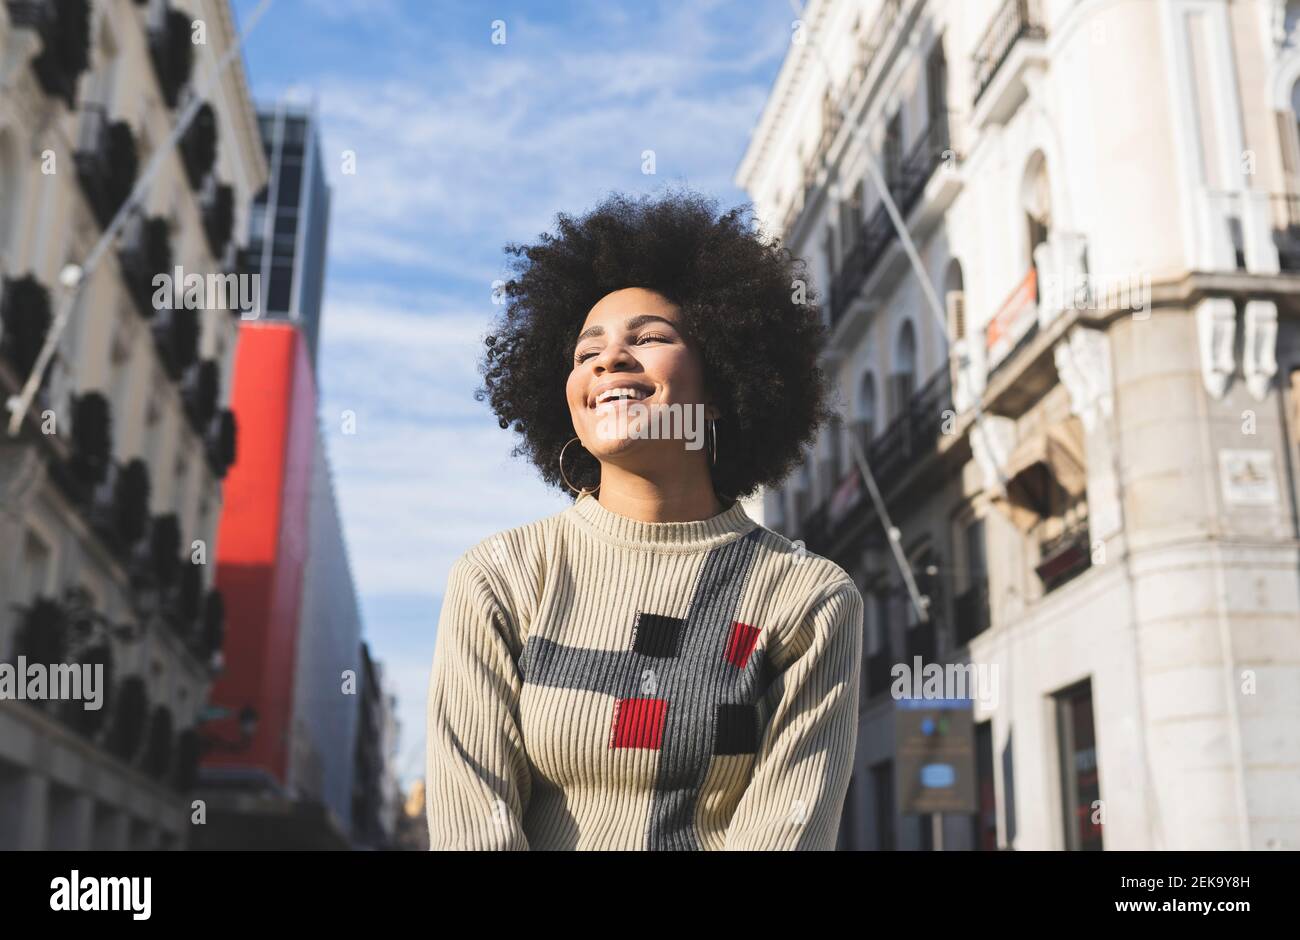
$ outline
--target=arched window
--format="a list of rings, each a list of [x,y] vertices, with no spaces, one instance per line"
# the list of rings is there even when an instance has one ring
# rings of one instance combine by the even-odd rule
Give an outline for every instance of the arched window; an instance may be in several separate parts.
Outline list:
[[[901,325],[895,347],[893,370],[890,376],[889,393],[889,412],[891,421],[904,413],[916,388],[917,352],[917,344],[914,326],[909,318]]]
[[[864,453],[868,452],[875,435],[877,412],[877,396],[874,375],[870,372],[866,372],[861,379],[856,400],[854,432]]]
[[[944,284],[945,294],[945,301],[948,323],[948,338],[951,343],[955,343],[967,337],[964,296],[964,280],[960,262],[953,258],[946,271]]]
[[[1021,203],[1027,226],[1027,263],[1040,275],[1034,257],[1035,249],[1049,239],[1052,226],[1052,209],[1050,183],[1046,160],[1041,152],[1035,152],[1028,163],[1022,189]]]

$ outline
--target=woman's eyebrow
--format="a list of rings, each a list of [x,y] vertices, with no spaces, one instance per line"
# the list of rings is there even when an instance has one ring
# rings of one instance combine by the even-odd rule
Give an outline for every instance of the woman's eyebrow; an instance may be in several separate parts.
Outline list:
[[[662,316],[654,314],[641,314],[629,318],[625,324],[625,329],[631,331],[636,329],[648,322],[658,321],[666,324],[676,329],[678,324]],[[603,326],[595,325],[582,332],[575,340],[575,344],[586,338],[605,335]]]

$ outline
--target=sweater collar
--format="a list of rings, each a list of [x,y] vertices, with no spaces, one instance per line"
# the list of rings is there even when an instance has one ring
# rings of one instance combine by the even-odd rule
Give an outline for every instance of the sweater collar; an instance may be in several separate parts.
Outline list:
[[[585,530],[605,540],[630,547],[669,552],[685,552],[706,550],[737,538],[754,529],[758,525],[745,511],[740,501],[736,500],[719,514],[703,520],[672,522],[647,522],[633,519],[609,510],[595,496],[584,492],[566,512]]]

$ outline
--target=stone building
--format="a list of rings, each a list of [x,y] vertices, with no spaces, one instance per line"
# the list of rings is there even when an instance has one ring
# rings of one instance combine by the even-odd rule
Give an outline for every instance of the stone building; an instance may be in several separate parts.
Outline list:
[[[1277,0],[810,0],[737,174],[763,225],[808,261],[829,334],[824,356],[842,413],[785,488],[765,494],[765,521],[841,564],[858,578],[867,606],[857,766],[841,829],[843,848],[1252,849],[1300,847],[1300,133],[1300,3]],[[899,813],[898,707],[890,690],[893,665],[923,662],[970,664],[996,680],[972,705],[975,811],[932,817]],[[861,443],[930,616],[918,615],[852,456],[851,440]],[[925,279],[917,276],[874,181],[887,185],[916,247]]]
[[[0,701],[0,848],[174,848],[184,845],[191,820],[190,791],[202,753],[212,745],[203,708],[222,650],[223,604],[212,583],[223,476],[236,455],[236,425],[227,403],[241,309],[229,288],[241,288],[234,232],[246,231],[248,208],[268,173],[240,57],[217,79],[217,63],[237,37],[227,0],[6,0],[0,10],[0,395],[9,399],[25,383],[56,314],[75,282],[64,271],[85,261],[155,156],[161,154],[158,173],[85,283],[36,398],[15,435],[0,438],[0,660],[102,666],[104,707],[88,711],[80,701]],[[168,140],[196,94],[205,98],[176,148]]]

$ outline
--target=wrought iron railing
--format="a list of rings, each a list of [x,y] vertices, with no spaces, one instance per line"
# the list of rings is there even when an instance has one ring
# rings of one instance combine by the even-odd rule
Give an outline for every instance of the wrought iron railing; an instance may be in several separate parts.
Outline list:
[[[137,175],[138,158],[135,140],[129,124],[123,121],[111,122],[103,105],[89,104],[82,107],[78,146],[74,155],[79,181],[95,216],[102,227],[107,227],[116,213],[129,196]]]
[[[918,461],[934,448],[942,429],[945,411],[951,408],[951,378],[946,367],[935,372],[925,385],[911,396],[904,411],[864,448],[874,477],[882,492],[899,482]],[[841,531],[858,519],[860,513],[869,511],[869,501],[863,499],[858,507],[832,519],[829,506],[834,497],[833,492],[817,506],[797,509],[793,528],[811,552],[827,555]],[[863,426],[857,425],[854,433],[860,433]]]
[[[1035,570],[1043,584],[1044,591],[1051,591],[1075,577],[1091,566],[1090,535],[1086,523],[1079,523],[1067,529],[1059,535],[1040,544],[1040,560]]]
[[[1045,39],[1046,32],[1043,22],[1040,0],[1006,0],[995,16],[977,46],[973,57],[975,94],[973,103],[978,103],[1014,47],[1022,38]]]
[[[840,320],[897,235],[897,231],[885,205],[882,201],[867,219],[831,285],[830,294],[830,315],[832,326]],[[891,181],[891,193],[904,221],[920,200],[930,179],[950,153],[949,123],[945,112],[933,121],[920,136],[898,168],[896,178]]]

